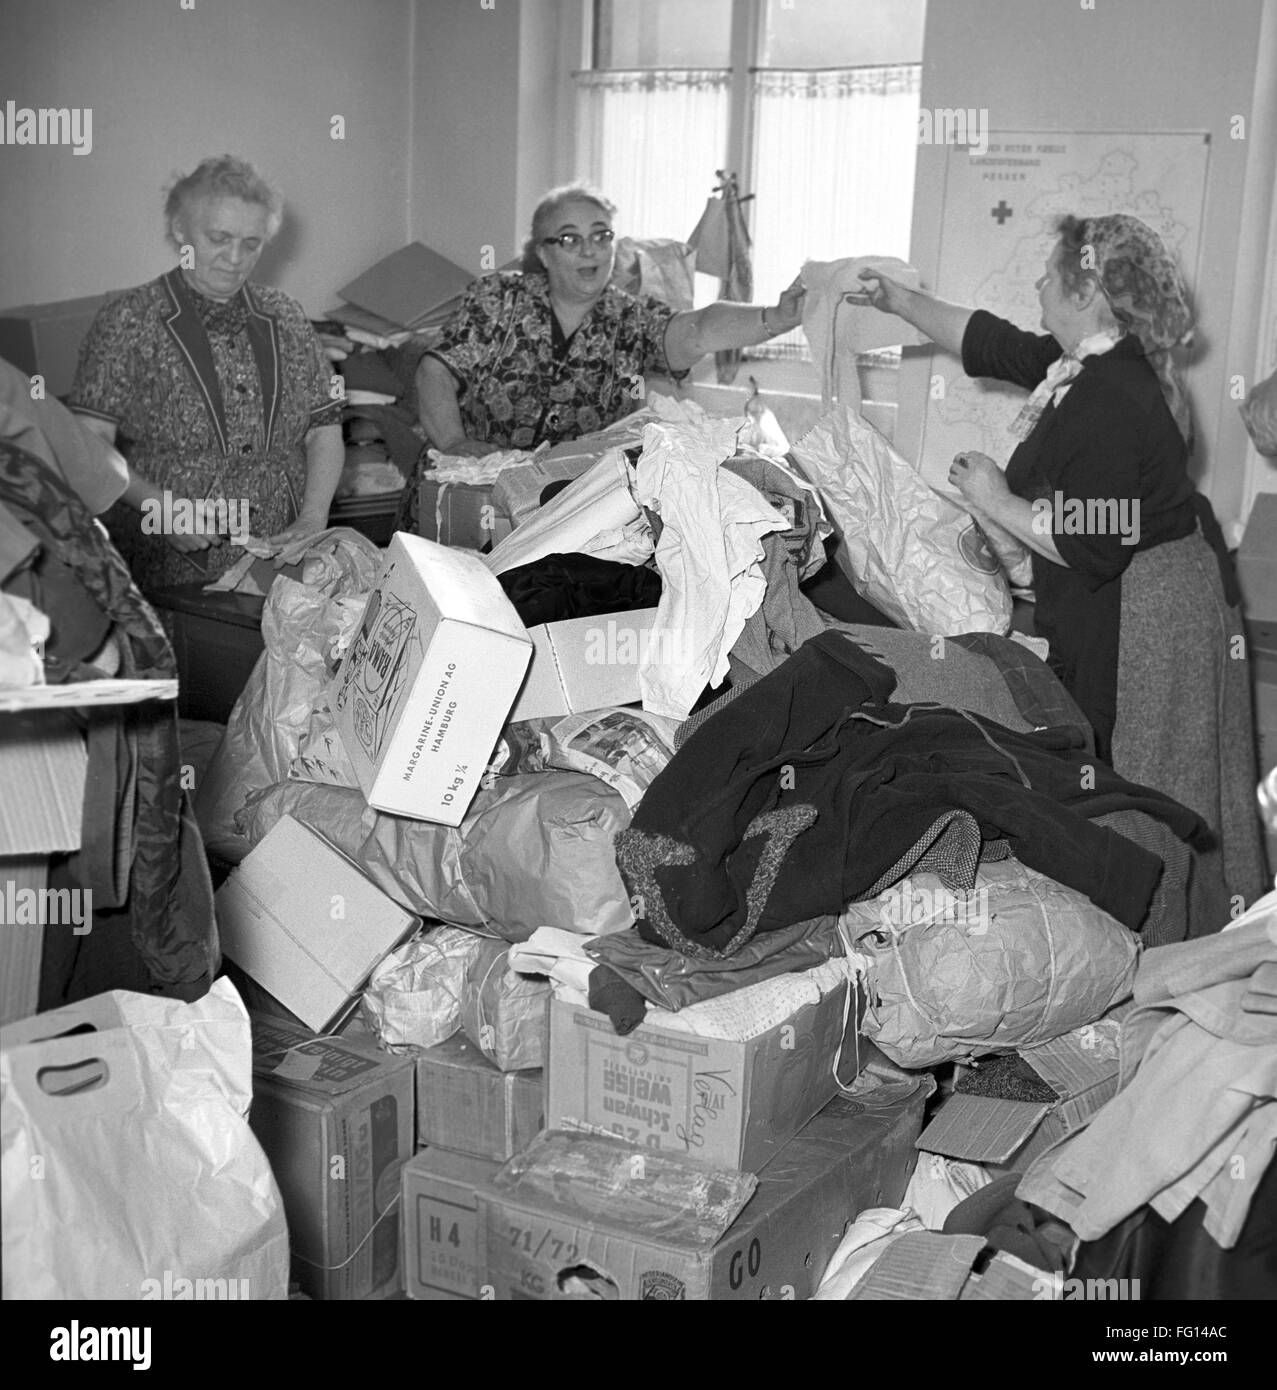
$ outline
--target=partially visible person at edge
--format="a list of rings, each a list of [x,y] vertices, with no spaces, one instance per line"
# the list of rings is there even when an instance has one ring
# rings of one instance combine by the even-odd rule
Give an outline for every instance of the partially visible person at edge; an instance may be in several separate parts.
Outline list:
[[[1214,514],[1187,474],[1191,429],[1188,398],[1171,350],[1190,342],[1193,317],[1177,266],[1156,232],[1132,215],[1083,218],[1065,216],[1037,287],[1045,335],[1026,332],[986,311],[950,304],[871,272],[862,274],[871,303],[908,321],[947,351],[961,356],[964,372],[1011,382],[1032,391],[1012,428],[1021,441],[1003,470],[987,455],[970,451],[956,456],[948,475],[1007,564],[1032,574],[1035,631],[1049,642],[1051,666],[1085,712],[1095,731],[1098,753],[1127,779],[1168,793],[1200,814],[1221,839],[1221,848],[1200,857],[1192,894],[1194,932],[1219,930],[1239,900],[1252,901],[1264,887],[1263,853],[1253,791],[1256,778],[1251,702],[1235,579]]]
[[[244,553],[212,529],[226,519],[279,549],[323,528],[344,461],[340,422],[342,406],[330,394],[330,375],[318,339],[300,305],[278,290],[248,283],[259,258],[283,220],[282,200],[249,163],[228,155],[205,160],[171,187],[164,208],[166,230],[180,263],[159,278],[115,296],[99,310],[82,347],[69,404],[86,424],[112,443],[118,436],[130,470],[124,498],[103,518],[142,591],[162,586],[216,577]]]
[[[800,325],[804,290],[797,279],[770,307],[719,302],[695,311],[680,312],[648,295],[632,295],[610,283],[615,261],[614,203],[588,184],[575,183],[549,191],[536,208],[520,271],[497,272],[472,283],[438,343],[421,357],[415,376],[420,422],[431,444],[445,454],[479,456],[501,449],[534,449],[544,442],[557,443],[599,430],[637,408],[642,378],[653,373],[680,379],[706,353],[761,343]],[[410,526],[419,474],[400,507],[401,522]]]

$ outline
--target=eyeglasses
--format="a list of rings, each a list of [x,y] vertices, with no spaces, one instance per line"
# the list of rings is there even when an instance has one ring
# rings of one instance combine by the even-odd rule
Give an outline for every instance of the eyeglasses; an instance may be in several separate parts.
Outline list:
[[[615,232],[610,229],[596,229],[588,234],[588,238],[577,232],[565,232],[554,236],[542,238],[542,245],[556,245],[567,251],[575,253],[582,249],[586,240],[593,246],[599,249],[606,249],[615,241]]]

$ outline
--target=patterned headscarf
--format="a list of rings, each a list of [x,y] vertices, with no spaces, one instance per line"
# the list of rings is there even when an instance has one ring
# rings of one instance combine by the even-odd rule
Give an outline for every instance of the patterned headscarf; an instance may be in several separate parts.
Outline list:
[[[1139,218],[1123,213],[1084,219],[1081,228],[1083,244],[1093,249],[1096,273],[1105,296],[1119,324],[1139,338],[1148,360],[1159,378],[1166,400],[1184,439],[1191,442],[1191,418],[1181,370],[1172,358],[1173,349],[1192,342],[1194,319],[1187,292],[1176,263],[1157,233]]]

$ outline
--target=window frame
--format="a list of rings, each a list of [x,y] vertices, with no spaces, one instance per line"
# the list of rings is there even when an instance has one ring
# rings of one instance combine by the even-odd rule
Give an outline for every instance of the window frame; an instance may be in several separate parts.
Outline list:
[[[756,142],[757,113],[753,99],[754,74],[768,67],[761,62],[767,0],[733,0],[729,55],[729,103],[725,168],[752,182]],[[778,351],[765,343],[741,351],[743,370],[732,387],[723,387],[715,381],[713,357],[703,360],[692,372],[687,383],[733,393],[741,393],[743,380],[752,374],[765,391],[810,397],[814,384],[815,366],[807,347],[781,344]],[[901,362],[900,349],[885,349],[859,355],[866,392],[865,405],[878,404],[893,417],[896,409],[894,388]],[[580,26],[579,68],[621,72],[628,69],[597,68],[597,7],[601,0],[579,0]],[[872,397],[873,382],[885,389],[875,404]],[[847,65],[837,65],[827,70],[843,71]],[[752,234],[752,216],[746,213]]]

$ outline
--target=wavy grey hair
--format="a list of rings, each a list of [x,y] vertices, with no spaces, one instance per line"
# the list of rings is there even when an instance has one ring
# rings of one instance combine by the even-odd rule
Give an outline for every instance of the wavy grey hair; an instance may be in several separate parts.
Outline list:
[[[178,176],[166,192],[164,207],[166,230],[170,240],[174,240],[171,228],[173,219],[181,214],[192,200],[208,196],[231,197],[260,206],[267,211],[267,241],[275,236],[283,221],[283,200],[279,192],[248,162],[228,154],[218,157],[205,158],[190,174]]]
[[[615,217],[617,210],[616,205],[594,185],[584,181],[576,181],[550,190],[539,202],[533,214],[530,235],[524,242],[521,268],[524,274],[545,274],[544,268],[536,252],[542,238],[548,234],[556,215],[563,206],[572,201],[583,201],[594,205],[610,219]]]

